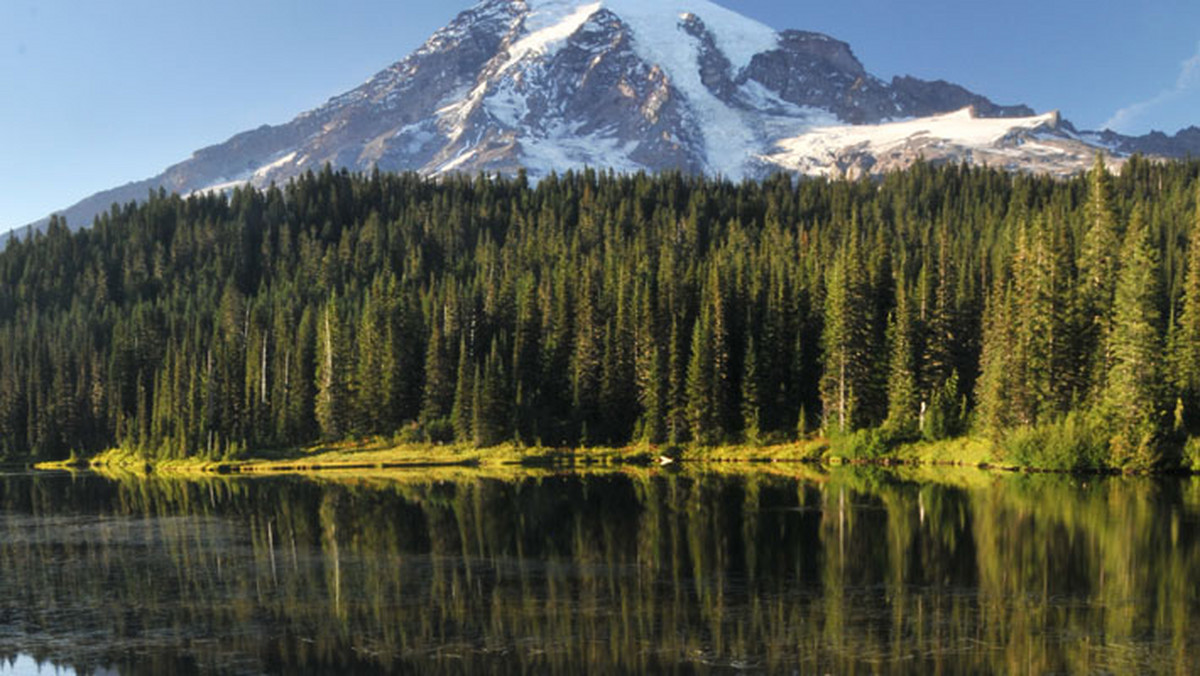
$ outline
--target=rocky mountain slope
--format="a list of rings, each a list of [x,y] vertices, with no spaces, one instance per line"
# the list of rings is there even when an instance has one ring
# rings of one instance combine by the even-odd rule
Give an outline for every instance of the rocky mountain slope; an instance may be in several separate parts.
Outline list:
[[[1119,156],[1137,151],[1178,157],[1200,150],[1200,130],[1138,138],[1078,132],[1055,113],[1039,115],[1025,106],[1003,106],[951,83],[904,77],[883,81],[868,72],[845,43],[815,32],[776,31],[706,0],[484,0],[458,16],[413,53],[349,92],[280,126],[263,126],[202,150],[158,176],[89,197],[63,212],[72,226],[84,225],[112,203],[139,199],[159,187],[184,194],[248,184],[262,187],[329,164],[354,170],[414,170],[426,174],[527,171],[533,178],[584,166],[625,171],[674,169],[740,178],[762,176],[781,170],[813,175],[857,175],[901,168],[920,156],[932,161],[967,161],[1018,170],[1070,174],[1088,166],[1097,147]]]

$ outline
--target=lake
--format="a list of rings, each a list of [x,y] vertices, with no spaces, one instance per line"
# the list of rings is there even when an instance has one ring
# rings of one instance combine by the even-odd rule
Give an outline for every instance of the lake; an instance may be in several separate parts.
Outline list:
[[[761,471],[705,470],[490,474],[461,470],[428,470],[354,477],[219,477],[197,480],[26,473],[0,476],[0,673],[89,673],[122,674],[272,673],[730,673],[1193,672],[1200,663],[1200,479],[1020,475],[964,470],[928,471],[767,465]]]

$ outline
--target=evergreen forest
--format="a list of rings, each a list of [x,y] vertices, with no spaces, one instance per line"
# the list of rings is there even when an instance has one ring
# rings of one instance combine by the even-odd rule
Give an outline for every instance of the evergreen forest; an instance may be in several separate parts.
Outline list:
[[[57,218],[41,233],[11,242],[0,256],[0,455],[10,461],[62,459],[119,447],[152,458],[233,458],[258,451],[375,435],[413,442],[574,446],[773,444],[821,434],[867,455],[881,455],[900,442],[973,436],[989,440],[1014,463],[1059,468],[1162,469],[1189,462],[1200,434],[1200,162],[1158,163],[1135,157],[1112,175],[1099,157],[1088,175],[1066,180],[979,168],[924,164],[876,180],[772,179],[739,183],[677,174],[623,176],[588,170],[543,178],[454,176],[432,181],[413,174],[310,172],[285,186],[182,197],[159,191],[140,204],[115,205],[86,229],[72,232]]]

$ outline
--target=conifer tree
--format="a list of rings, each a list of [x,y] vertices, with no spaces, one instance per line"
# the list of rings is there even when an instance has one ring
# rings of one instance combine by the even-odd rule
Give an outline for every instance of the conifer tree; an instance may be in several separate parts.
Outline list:
[[[1198,192],[1191,233],[1188,243],[1185,280],[1183,289],[1182,308],[1173,328],[1171,339],[1171,355],[1172,377],[1189,431],[1194,431],[1200,424],[1200,192]]]
[[[531,275],[526,275],[519,281],[516,296],[514,338],[512,342],[511,387],[514,397],[513,416],[515,420],[514,433],[525,439],[535,439],[537,435],[536,415],[540,405],[541,386],[538,359],[540,348],[540,323],[536,293],[536,279]]]
[[[1069,253],[1052,227],[1041,216],[1020,234],[1013,272],[1017,316],[1009,318],[1014,324],[1022,380],[1018,390],[1008,393],[1018,405],[1018,417],[1026,424],[1035,424],[1064,415],[1073,401],[1080,393],[1076,390],[1071,319],[1070,297],[1074,282],[1070,273]]]
[[[498,341],[494,339],[482,371],[477,366],[474,387],[474,392],[472,429],[475,446],[483,448],[493,446],[505,440],[509,436],[508,424],[511,417],[509,407],[510,400]]]
[[[287,415],[289,432],[287,439],[293,442],[312,439],[316,433],[317,424],[315,416],[317,394],[315,389],[317,365],[317,317],[310,307],[304,307],[296,334],[295,348],[296,358],[291,366],[289,378],[293,379],[294,394],[290,398],[289,411]]]
[[[920,367],[921,387],[921,400],[926,410],[931,405],[934,394],[943,391],[946,382],[955,370],[956,350],[961,342],[957,332],[959,324],[954,290],[957,280],[947,224],[942,223],[937,230],[936,255],[932,262],[932,274],[925,277],[926,283],[932,286],[923,326],[923,337]]]
[[[872,397],[879,375],[872,348],[874,306],[869,295],[855,235],[853,231],[833,264],[828,275],[825,304],[823,341],[824,371],[821,382],[821,390],[826,429],[832,432],[850,432],[873,423]]]
[[[913,312],[903,285],[899,283],[896,288],[896,305],[889,319],[888,340],[890,351],[888,385],[888,415],[884,427],[901,435],[911,434],[917,430],[919,410],[918,378],[914,340],[914,319]]]
[[[443,333],[443,322],[440,311],[432,319],[432,326],[425,356],[424,365],[425,373],[422,406],[420,418],[426,424],[448,417],[455,400],[456,379],[451,357]]]
[[[690,355],[687,370],[686,393],[686,412],[688,427],[693,442],[703,445],[711,445],[718,441],[716,420],[717,414],[712,368],[714,358],[711,321],[706,312],[702,312],[693,326]]]
[[[730,371],[732,360],[730,350],[730,332],[727,315],[726,297],[721,276],[714,265],[709,274],[707,295],[710,306],[711,327],[710,334],[711,345],[708,366],[710,370],[709,378],[711,390],[709,397],[712,409],[713,439],[722,440],[728,436],[728,431],[734,427],[737,411],[733,407],[733,380]]]
[[[932,393],[926,415],[925,423],[921,433],[926,440],[935,441],[950,438],[962,433],[965,420],[965,400],[959,393],[959,379],[957,371],[952,371],[950,375],[940,387]]]
[[[747,337],[743,359],[743,367],[741,379],[741,412],[743,436],[746,442],[752,445],[758,445],[762,440],[761,405],[759,377],[758,356],[753,333]]]
[[[349,432],[349,396],[347,380],[347,349],[346,338],[339,314],[338,303],[335,296],[326,304],[321,314],[320,326],[318,327],[320,347],[316,375],[318,384],[315,405],[315,414],[323,438],[329,440],[340,439]]]
[[[451,417],[456,440],[461,443],[469,442],[474,439],[473,427],[474,423],[475,385],[475,374],[477,369],[464,336],[460,341],[454,399],[451,412]]]
[[[601,421],[600,403],[603,368],[603,326],[597,301],[595,283],[591,274],[584,274],[579,292],[571,376],[572,392],[572,404],[580,431],[586,426],[594,434]]]
[[[983,430],[997,436],[1018,424],[1014,409],[1014,386],[1023,381],[1023,375],[1019,372],[1020,363],[1015,353],[1014,323],[1013,319],[1016,312],[1013,306],[1011,286],[1007,278],[1002,276],[996,282],[989,296],[984,315],[980,377],[976,383],[976,395],[978,418]]]
[[[1134,469],[1150,469],[1159,462],[1164,418],[1162,379],[1162,341],[1160,333],[1160,271],[1158,254],[1153,245],[1149,228],[1140,207],[1134,211],[1122,248],[1114,300],[1112,328],[1109,338],[1110,363],[1101,400],[1102,411],[1111,428],[1110,461],[1113,466]]]
[[[385,364],[386,339],[384,321],[378,302],[369,291],[365,297],[360,315],[359,329],[356,335],[357,358],[352,390],[356,422],[355,431],[360,434],[377,434],[383,431],[383,417],[392,404],[388,397],[389,392],[384,382],[389,370]]]
[[[1080,350],[1083,356],[1081,378],[1090,399],[1105,389],[1104,381],[1111,366],[1111,352],[1107,344],[1108,334],[1111,330],[1114,295],[1117,281],[1118,257],[1121,247],[1121,238],[1112,195],[1111,178],[1107,171],[1102,154],[1097,153],[1094,165],[1088,176],[1089,192],[1085,210],[1085,233],[1083,237],[1079,268],[1078,314],[1080,325]]]
[[[678,315],[673,315],[668,348],[668,382],[667,427],[668,441],[672,444],[682,443],[688,438],[689,428],[687,409],[689,360],[681,342],[683,334]]]
[[[635,337],[636,371],[638,402],[642,412],[642,418],[639,424],[642,440],[648,443],[660,443],[666,440],[667,396],[667,371],[653,303],[652,284],[647,284],[641,289],[638,300],[638,330]]]

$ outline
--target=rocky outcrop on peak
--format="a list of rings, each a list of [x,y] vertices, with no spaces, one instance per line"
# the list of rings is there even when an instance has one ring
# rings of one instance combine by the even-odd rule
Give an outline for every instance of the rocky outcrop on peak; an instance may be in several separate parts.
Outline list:
[[[759,82],[786,101],[799,105],[827,109],[843,121],[852,124],[874,124],[895,119],[926,116],[973,107],[984,117],[1022,117],[1035,115],[1034,111],[1023,105],[1011,106],[997,105],[985,97],[944,81],[927,81],[909,76],[897,77],[887,83],[869,74],[853,53],[848,44],[818,33],[791,30],[781,33],[779,49],[756,56],[744,78]]]
[[[925,117],[968,107],[973,108],[979,117],[993,117],[1006,118],[1029,117],[1036,115],[1034,110],[1024,105],[1003,106],[995,104],[987,98],[969,91],[962,87],[942,80],[928,81],[908,76],[892,78],[890,86],[897,104],[904,112],[904,117]]]
[[[1160,131],[1154,131],[1144,135],[1135,137],[1125,136],[1108,130],[1085,135],[1111,151],[1126,155],[1137,154],[1180,159],[1200,157],[1200,128],[1190,126],[1170,136]]]

